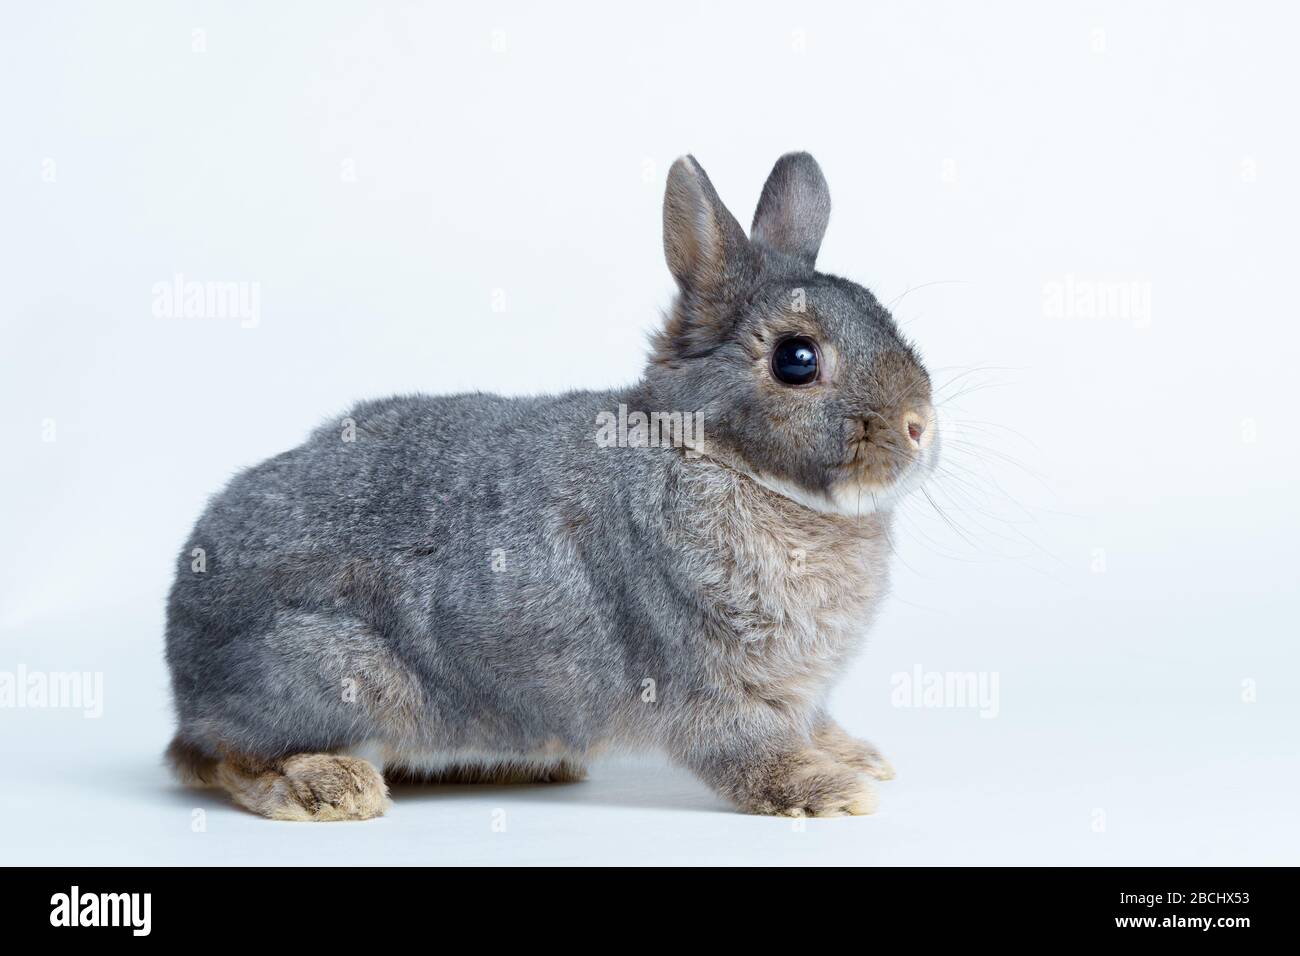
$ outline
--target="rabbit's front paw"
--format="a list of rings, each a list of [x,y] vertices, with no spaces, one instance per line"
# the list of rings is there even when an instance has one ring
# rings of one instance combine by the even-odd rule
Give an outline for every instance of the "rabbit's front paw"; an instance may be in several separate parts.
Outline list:
[[[813,743],[837,760],[878,780],[886,781],[895,778],[895,770],[887,759],[870,743],[853,737],[833,721],[827,721],[814,734]]]
[[[791,755],[762,769],[753,782],[758,785],[738,799],[743,810],[757,814],[802,817],[806,816],[823,817],[871,814],[877,808],[878,800],[874,790],[858,771],[820,750],[806,750]]]

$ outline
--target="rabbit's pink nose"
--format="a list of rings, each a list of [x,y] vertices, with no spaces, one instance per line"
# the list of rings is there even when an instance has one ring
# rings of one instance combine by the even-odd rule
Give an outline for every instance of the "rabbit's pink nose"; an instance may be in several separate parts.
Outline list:
[[[924,437],[929,423],[926,416],[919,412],[913,411],[907,413],[904,417],[904,423],[909,437],[914,446],[919,448]]]

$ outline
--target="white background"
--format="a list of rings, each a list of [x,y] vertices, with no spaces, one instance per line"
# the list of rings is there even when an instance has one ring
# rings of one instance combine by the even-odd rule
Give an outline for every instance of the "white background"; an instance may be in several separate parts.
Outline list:
[[[1297,17],[1287,4],[658,4],[625,6],[347,4],[20,4],[9,10],[0,40],[0,310],[0,670],[102,671],[104,716],[52,709],[0,709],[0,857],[11,863],[421,862],[1298,863],[1298,729],[1295,272],[1300,148],[1294,110]],[[777,155],[809,149],[828,176],[835,207],[820,266],[871,286],[920,345],[942,391],[948,457],[930,492],[903,507],[894,597],[834,699],[842,723],[879,744],[900,769],[875,817],[794,823],[735,815],[687,774],[643,762],[598,764],[589,783],[551,788],[402,790],[386,819],[321,827],[269,823],[169,781],[158,760],[172,730],[162,649],[162,606],[175,554],[206,499],[238,469],[291,446],[354,400],[408,390],[528,393],[631,383],[672,285],[661,255],[662,179],[675,155],[693,151],[743,224]],[[261,321],[155,318],[152,288],[175,276],[258,283]],[[998,709],[896,707],[891,677],[917,669],[997,677]],[[1050,291],[1069,277],[1082,290],[1113,283],[1150,292],[1149,314],[1054,309]]]

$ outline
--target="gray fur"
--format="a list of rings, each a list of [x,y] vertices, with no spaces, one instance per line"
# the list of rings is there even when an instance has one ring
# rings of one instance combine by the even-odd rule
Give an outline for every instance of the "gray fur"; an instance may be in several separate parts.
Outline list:
[[[302,445],[241,473],[212,500],[182,549],[167,614],[167,652],[179,725],[175,746],[214,761],[233,753],[265,760],[379,744],[396,764],[415,753],[508,762],[583,757],[607,746],[662,749],[744,808],[762,812],[861,812],[859,766],[813,741],[831,723],[822,708],[829,685],[851,655],[885,588],[888,510],[807,507],[868,476],[883,498],[934,463],[909,451],[896,426],[899,413],[928,402],[929,378],[883,308],[863,287],[812,270],[830,208],[821,171],[806,153],[780,160],[763,193],[752,241],[746,238],[693,157],[674,165],[665,201],[665,251],[681,291],[641,381],[627,389],[531,398],[411,395],[366,402],[320,427]],[[674,447],[597,447],[597,416],[632,410],[702,412],[706,442],[699,458]],[[835,375],[813,388],[791,389],[772,380],[765,358],[785,328],[815,331]],[[786,568],[789,552],[811,549],[806,568]],[[206,570],[191,569],[196,547],[205,551]]]
[[[781,157],[764,187],[751,228],[753,243],[764,245],[785,255],[797,257],[810,269],[813,265],[829,222],[830,210],[829,189],[819,167],[807,154],[794,153]]]

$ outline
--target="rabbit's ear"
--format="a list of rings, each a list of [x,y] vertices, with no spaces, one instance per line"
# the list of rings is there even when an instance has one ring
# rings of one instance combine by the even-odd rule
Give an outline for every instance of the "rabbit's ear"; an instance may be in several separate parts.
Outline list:
[[[751,251],[743,229],[722,203],[706,173],[694,158],[688,155],[675,161],[668,176],[663,209],[665,255],[671,272],[681,288],[706,298],[725,297],[728,286],[739,279],[745,272]]]
[[[816,160],[808,152],[787,153],[779,159],[764,186],[751,229],[751,239],[756,243],[804,261],[809,268],[813,266],[828,224],[830,212],[830,199],[827,183]]]

